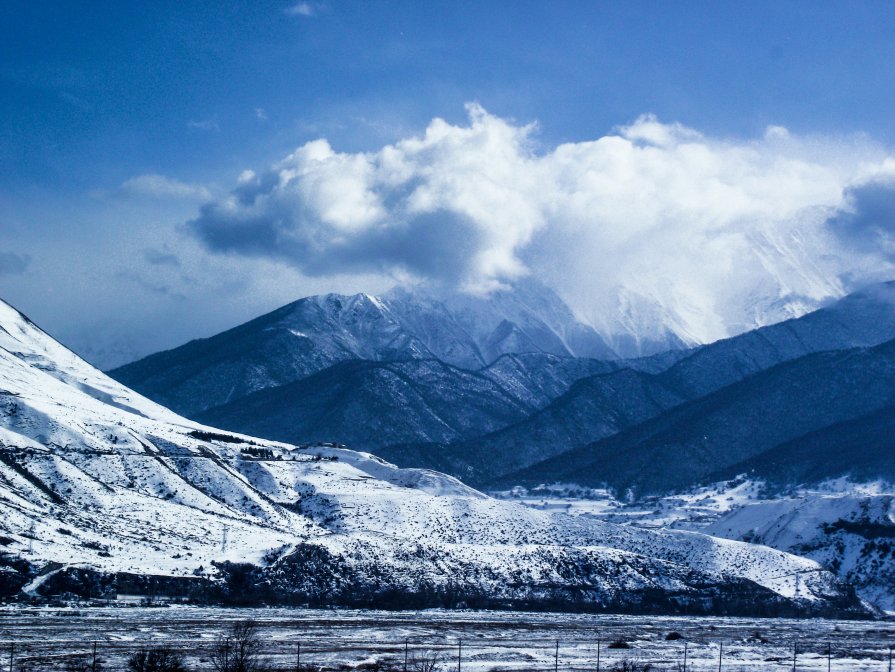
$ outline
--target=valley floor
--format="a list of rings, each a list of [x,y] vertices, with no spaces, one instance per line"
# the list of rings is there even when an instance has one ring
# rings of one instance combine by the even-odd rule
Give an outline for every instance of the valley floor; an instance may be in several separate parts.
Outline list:
[[[234,621],[252,618],[261,624],[264,655],[275,670],[294,670],[299,642],[302,669],[376,670],[382,662],[386,669],[403,670],[405,639],[408,643],[412,671],[414,658],[438,653],[442,672],[458,669],[458,642],[462,640],[461,672],[553,670],[559,641],[558,671],[597,670],[597,640],[600,644],[600,670],[611,670],[624,659],[650,663],[655,671],[681,669],[685,640],[688,648],[688,671],[718,670],[719,647],[723,643],[722,669],[731,672],[793,670],[793,645],[797,646],[796,670],[827,670],[827,646],[832,652],[830,669],[842,672],[882,672],[889,669],[890,647],[895,640],[895,622],[762,619],[644,617],[485,612],[384,612],[269,609],[213,609],[175,606],[167,608],[93,608],[80,610],[52,608],[0,608],[0,641],[5,663],[12,643],[17,661],[41,661],[28,669],[61,669],[66,655],[89,652],[96,640],[99,657],[107,661],[106,669],[122,669],[125,657],[141,646],[167,645],[187,650],[190,669],[211,669],[207,654],[214,639]],[[608,642],[626,640],[630,649],[607,649]],[[671,632],[682,634],[682,639],[666,640]]]

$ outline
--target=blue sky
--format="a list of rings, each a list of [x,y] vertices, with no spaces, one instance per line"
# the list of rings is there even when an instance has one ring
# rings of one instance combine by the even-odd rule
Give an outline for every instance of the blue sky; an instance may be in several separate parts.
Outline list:
[[[227,195],[246,168],[261,173],[309,141],[324,137],[337,153],[372,153],[401,140],[422,135],[434,117],[460,128],[470,124],[466,103],[473,102],[514,129],[537,123],[524,142],[535,155],[547,154],[562,143],[581,143],[601,138],[649,113],[668,124],[677,122],[719,143],[750,143],[778,125],[799,139],[803,155],[812,144],[825,147],[824,166],[842,153],[882,162],[895,141],[892,110],[895,106],[895,6],[890,2],[255,2],[53,3],[4,2],[0,11],[0,282],[2,296],[103,365],[213,332],[305,294],[328,290],[381,289],[395,280],[376,263],[327,274],[287,255],[244,254],[241,250],[216,248],[186,223],[197,218],[201,204]]]

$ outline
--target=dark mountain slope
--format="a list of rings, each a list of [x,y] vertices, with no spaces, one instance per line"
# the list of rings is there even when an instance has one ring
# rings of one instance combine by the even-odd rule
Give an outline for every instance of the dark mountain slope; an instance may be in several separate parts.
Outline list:
[[[564,394],[545,408],[532,414],[522,421],[483,437],[439,448],[443,455],[438,458],[440,468],[459,475],[471,483],[482,484],[498,476],[517,470],[573,448],[611,435],[649,419],[681,403],[683,399],[673,391],[665,387],[657,377],[629,369],[624,369],[611,373],[589,377],[578,381]],[[405,447],[394,452],[418,467],[433,459],[434,446]]]
[[[686,487],[706,480],[709,476],[778,446],[839,422],[855,419],[895,404],[895,340],[873,348],[813,354],[754,375],[697,400],[690,401],[618,435],[564,453],[502,479],[502,484],[571,481],[586,484],[608,484],[620,491],[630,487],[642,492],[657,492]]]
[[[565,450],[588,444],[629,428],[685,401],[696,399],[768,368],[816,352],[873,346],[895,337],[895,283],[891,282],[865,288],[813,313],[695,349],[688,354],[676,353],[626,362],[645,373],[621,372],[581,380],[545,408],[513,425],[476,440],[446,449],[457,465],[462,465],[464,477],[478,483],[535,463]],[[429,446],[422,454],[433,454]]]
[[[870,286],[855,292],[826,307],[800,317],[762,328],[695,349],[687,356],[667,369],[663,377],[664,383],[689,398],[699,397],[765,369],[812,353],[860,347],[871,347],[895,338],[895,281]]]
[[[336,441],[363,450],[374,450],[383,445],[412,441],[447,442],[509,424],[533,412],[533,407],[509,393],[489,378],[479,373],[465,371],[434,360],[419,360],[387,363],[353,360],[340,363],[294,383],[254,393],[229,404],[203,412],[196,417],[234,431],[251,431],[281,441]]]
[[[727,468],[716,475],[719,481],[742,473],[753,474],[777,486],[791,486],[816,484],[828,479],[847,476],[859,481],[884,479],[895,482],[895,405],[888,405],[878,410],[854,419],[836,423],[777,446],[761,454]]]

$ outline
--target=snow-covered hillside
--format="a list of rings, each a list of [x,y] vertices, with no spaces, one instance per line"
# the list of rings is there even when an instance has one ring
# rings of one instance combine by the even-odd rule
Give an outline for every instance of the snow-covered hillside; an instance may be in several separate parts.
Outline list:
[[[116,383],[66,350],[11,307],[0,302],[0,521],[3,587],[39,593],[70,589],[78,576],[118,574],[193,577],[238,598],[299,603],[375,603],[388,597],[391,604],[479,604],[651,610],[723,610],[731,613],[862,612],[863,608],[844,586],[813,562],[764,547],[684,532],[652,532],[537,511],[486,497],[448,476],[425,470],[402,470],[367,454],[331,446],[297,447],[222,433],[184,419]],[[795,572],[805,576],[796,595],[791,577]]]
[[[827,481],[817,486],[781,490],[768,482],[741,476],[733,480],[714,483],[665,496],[630,502],[619,501],[608,490],[583,488],[572,484],[561,484],[529,490],[521,487],[492,494],[540,510],[560,511],[573,515],[648,529],[669,529],[688,530],[739,541],[762,544],[814,560],[855,587],[859,595],[887,611],[895,613],[895,487],[883,480],[861,483],[845,478]]]
[[[857,587],[863,596],[889,611],[895,611],[895,498],[890,487],[861,486],[846,482],[819,490],[802,490],[784,497],[747,503],[734,509],[703,529],[710,534],[768,545],[814,559]]]

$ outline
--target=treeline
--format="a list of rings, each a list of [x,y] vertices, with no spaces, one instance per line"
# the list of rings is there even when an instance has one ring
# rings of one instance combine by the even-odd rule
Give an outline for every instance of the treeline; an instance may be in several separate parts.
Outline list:
[[[425,578],[399,583],[387,573],[360,571],[345,559],[315,544],[302,544],[287,556],[266,567],[245,563],[215,562],[206,570],[198,568],[192,577],[147,576],[121,572],[107,573],[84,567],[60,567],[40,585],[41,597],[25,597],[19,590],[38,573],[38,568],[8,556],[5,571],[0,573],[0,588],[5,599],[42,603],[55,599],[114,601],[120,594],[144,603],[179,602],[199,605],[251,607],[264,606],[368,608],[390,610],[438,608],[457,609],[546,611],[580,613],[778,617],[824,616],[842,618],[866,616],[863,612],[852,611],[849,596],[842,597],[840,602],[798,604],[747,580],[697,586],[677,592],[659,589],[628,590],[606,595],[584,582],[553,584],[499,584],[494,577],[461,574],[439,583]]]

